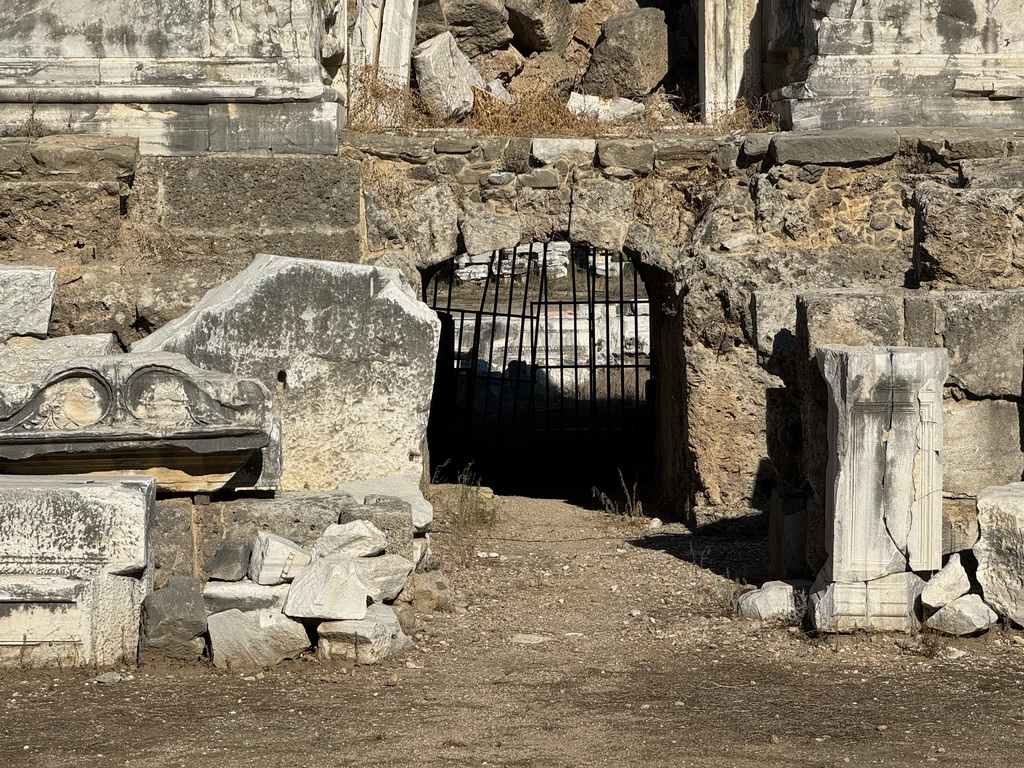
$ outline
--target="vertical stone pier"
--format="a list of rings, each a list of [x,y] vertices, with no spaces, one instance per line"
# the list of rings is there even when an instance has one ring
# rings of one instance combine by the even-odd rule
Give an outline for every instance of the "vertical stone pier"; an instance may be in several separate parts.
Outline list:
[[[829,556],[812,590],[813,619],[817,628],[828,631],[859,629],[913,629],[917,623],[914,604],[924,582],[912,572],[941,569],[942,427],[942,394],[949,367],[946,349],[826,346],[817,348],[817,361],[829,387],[830,399],[828,422],[829,452],[826,511],[826,538]]]

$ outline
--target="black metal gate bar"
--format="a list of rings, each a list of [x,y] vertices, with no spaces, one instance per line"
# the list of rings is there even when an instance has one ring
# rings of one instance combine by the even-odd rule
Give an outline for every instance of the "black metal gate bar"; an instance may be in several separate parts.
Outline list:
[[[636,271],[629,262],[589,249],[570,249],[567,256],[555,260],[549,243],[491,253],[482,281],[462,280],[454,261],[437,270],[424,284],[424,298],[436,311],[450,317],[453,368],[451,377],[439,376],[439,387],[447,378],[453,423],[453,439],[484,444],[526,443],[537,433],[637,433],[651,428],[645,394],[652,364],[640,317],[649,304]],[[473,260],[463,266],[470,268],[482,267]]]

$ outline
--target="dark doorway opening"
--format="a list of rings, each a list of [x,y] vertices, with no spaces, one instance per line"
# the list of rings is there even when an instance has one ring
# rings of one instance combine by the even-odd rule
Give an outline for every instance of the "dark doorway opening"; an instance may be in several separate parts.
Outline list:
[[[653,481],[652,380],[650,305],[643,281],[630,260],[620,254],[562,243],[538,243],[476,256],[462,256],[439,265],[424,278],[424,301],[436,310],[442,322],[442,338],[428,436],[434,479],[453,483],[467,468],[498,493],[580,499],[590,498],[593,487],[609,493]]]

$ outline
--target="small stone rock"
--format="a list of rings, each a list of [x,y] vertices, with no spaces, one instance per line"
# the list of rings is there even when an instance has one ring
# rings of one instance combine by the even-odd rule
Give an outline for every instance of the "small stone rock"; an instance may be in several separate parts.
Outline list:
[[[968,575],[961,562],[959,552],[951,555],[946,565],[927,582],[921,594],[922,604],[934,610],[940,609],[949,603],[966,594],[970,589],[970,581]]]
[[[345,523],[334,524],[328,527],[312,548],[312,557],[323,558],[342,553],[351,557],[371,557],[383,553],[387,547],[388,540],[384,533],[371,522],[364,520],[355,520]]]
[[[239,581],[246,576],[252,552],[252,542],[226,539],[219,543],[213,555],[204,566],[204,570],[210,580],[225,581]]]
[[[737,601],[735,609],[736,616],[742,618],[760,620],[794,617],[797,612],[797,590],[805,590],[809,586],[808,582],[769,581],[759,589],[748,592],[741,596]]]
[[[248,574],[250,579],[257,584],[272,585],[292,581],[296,576],[310,561],[312,555],[293,542],[279,536],[261,531],[257,534],[253,545]]]
[[[123,676],[116,672],[107,672],[93,679],[92,683],[103,684],[114,684],[123,681]]]
[[[931,629],[951,635],[962,636],[984,631],[995,625],[998,621],[998,615],[978,595],[968,594],[951,601],[926,621],[924,625]]]

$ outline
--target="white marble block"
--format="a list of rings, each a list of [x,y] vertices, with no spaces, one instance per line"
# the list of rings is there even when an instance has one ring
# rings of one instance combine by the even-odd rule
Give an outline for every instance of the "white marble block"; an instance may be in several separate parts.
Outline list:
[[[914,573],[904,572],[889,575],[875,580],[850,583],[835,582],[814,591],[810,599],[811,616],[815,627],[822,632],[846,632],[862,630],[911,632],[919,629],[916,606],[925,582]]]
[[[99,477],[83,476],[0,476],[0,666],[106,666],[137,661],[142,600],[152,591],[153,567],[151,524],[156,482],[150,477],[116,475]]]
[[[828,425],[830,450],[827,489],[827,543],[831,556],[826,581],[865,582],[903,571],[933,571],[941,569],[942,431],[942,390],[949,370],[946,349],[824,346],[817,349],[818,364],[828,384],[830,395]]]

